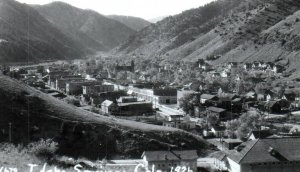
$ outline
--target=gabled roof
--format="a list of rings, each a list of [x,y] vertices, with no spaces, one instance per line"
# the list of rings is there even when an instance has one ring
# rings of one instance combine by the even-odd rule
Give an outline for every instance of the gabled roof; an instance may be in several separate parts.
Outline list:
[[[221,151],[216,151],[218,152],[215,152],[209,155],[208,158],[214,158],[222,161],[226,156],[226,154],[225,153]]]
[[[261,131],[256,130],[254,131],[252,131],[253,136],[257,139],[260,138],[258,139],[263,139],[273,135],[270,131],[271,130],[259,130]]]
[[[272,107],[277,104],[278,104],[278,101],[274,100],[275,101],[270,101],[265,104],[267,107]]]
[[[227,110],[225,109],[224,109],[216,107],[208,107],[207,110],[210,111],[219,113],[224,112]]]
[[[296,94],[294,93],[284,93],[283,97],[284,96],[288,101],[295,101],[296,97]]]
[[[225,128],[227,127],[223,126],[216,125],[212,127],[215,131],[225,131],[227,129]]]
[[[194,160],[198,158],[197,151],[195,150],[188,150],[184,151],[145,151],[142,156],[143,157],[141,158],[146,157],[147,162],[148,161],[158,161],[175,160]]]
[[[245,96],[247,97],[251,97],[256,95],[257,94],[253,91],[248,92]]]
[[[237,163],[242,164],[265,163],[272,162],[276,162],[283,161],[283,159],[289,161],[300,161],[300,138],[270,138],[266,139],[260,139],[246,142],[240,145],[239,147],[243,147],[240,151],[234,150],[230,151],[228,157]],[[276,152],[275,154],[273,153]]]
[[[100,105],[108,107],[112,105],[113,103],[113,102],[109,100],[106,100]]]
[[[239,139],[224,139],[223,142],[228,143],[241,143],[244,142]]]
[[[201,97],[201,99],[205,99],[210,100],[218,96],[214,95],[208,94],[202,94]]]
[[[231,100],[237,97],[238,97],[238,95],[229,93],[223,93],[220,97],[220,98],[225,99],[230,99]]]

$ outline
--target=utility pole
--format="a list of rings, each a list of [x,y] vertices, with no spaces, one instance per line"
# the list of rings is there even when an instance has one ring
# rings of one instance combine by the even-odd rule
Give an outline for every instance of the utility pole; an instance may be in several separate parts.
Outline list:
[[[12,127],[12,123],[10,121],[9,123],[9,142],[12,142],[12,132],[11,131]]]

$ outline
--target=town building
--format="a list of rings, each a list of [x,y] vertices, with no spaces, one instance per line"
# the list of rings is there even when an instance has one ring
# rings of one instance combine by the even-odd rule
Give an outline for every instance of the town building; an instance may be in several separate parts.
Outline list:
[[[135,97],[130,97],[120,97],[117,101],[117,110],[113,112],[114,115],[121,116],[131,116],[148,115],[152,115],[153,113],[153,107],[152,102],[146,101],[137,101],[139,100]]]
[[[224,109],[216,107],[208,107],[207,110],[207,115],[213,115],[217,116],[218,120],[223,121],[227,119],[227,116],[226,109]]]
[[[115,72],[127,71],[128,72],[134,72],[135,70],[135,65],[134,61],[131,61],[131,65],[129,66],[123,65],[125,66],[120,66],[118,63],[117,66],[115,68]]]
[[[224,152],[220,151],[216,152],[215,152],[209,155],[208,158],[212,158],[213,160],[213,166],[214,166],[216,170],[221,171],[228,171],[227,167],[225,161],[226,163],[226,154]]]
[[[89,85],[81,87],[83,88],[83,95],[93,95],[99,93],[106,92],[110,92],[114,91],[114,85],[107,85],[101,84],[103,85]]]
[[[197,170],[197,160],[198,156],[196,150],[177,151],[173,151],[169,150],[171,151],[145,151],[142,156],[143,161],[145,166],[147,170],[152,170],[154,167],[154,171],[160,170],[163,171],[169,171],[173,170],[174,171],[176,167],[185,167],[187,172],[188,170],[196,172]]]
[[[64,76],[69,76],[71,75],[71,71],[59,70],[53,70],[53,71],[49,69],[47,70],[49,70],[48,77],[48,83],[47,83],[50,87],[55,88],[56,88],[56,80],[62,78]]]
[[[215,102],[219,100],[219,99],[216,95],[206,94],[202,94],[200,98],[200,103],[203,104],[210,102]]]
[[[115,102],[117,98],[118,99],[123,96],[126,96],[127,95],[126,92],[122,91],[114,91],[110,92],[103,92],[95,94],[90,96],[91,105],[96,107],[100,107],[102,102],[106,101],[104,100],[109,100]]]
[[[172,88],[157,88],[153,89],[153,93],[155,97],[156,96],[157,101],[155,102],[158,102],[160,104],[177,104],[177,90]]]
[[[101,109],[102,113],[109,115],[111,115],[114,110],[116,109],[116,104],[115,106],[114,102],[107,100],[105,100],[105,101],[101,103]]]
[[[254,130],[249,134],[248,139],[249,140],[264,139],[269,137],[273,135],[270,130]]]
[[[83,94],[83,86],[86,86],[99,85],[103,83],[96,81],[87,81],[75,82],[77,81],[73,82],[72,81],[67,83],[66,84],[66,93],[69,95],[79,95]]]
[[[63,91],[66,91],[66,83],[71,82],[83,82],[85,79],[81,77],[83,76],[79,75],[74,75],[72,76],[63,76],[60,78],[56,79],[55,84],[55,89]]]
[[[239,139],[222,139],[222,146],[228,150],[231,150],[243,143],[244,142]]]
[[[242,144],[235,149],[228,152],[227,162],[229,171],[232,172],[298,172],[300,168],[300,138],[271,138],[267,139],[261,139],[248,141]]]
[[[181,118],[181,115],[174,115],[172,116],[176,116],[180,118],[173,118],[170,120],[164,120],[163,125],[164,126],[169,127],[176,128],[189,131],[195,129],[196,127],[196,123],[195,121],[191,121],[191,119],[190,118],[186,116]]]

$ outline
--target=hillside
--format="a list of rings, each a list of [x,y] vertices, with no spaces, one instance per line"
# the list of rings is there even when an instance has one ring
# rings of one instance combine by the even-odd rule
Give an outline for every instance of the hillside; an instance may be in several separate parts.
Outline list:
[[[117,155],[122,155],[138,158],[144,150],[152,150],[173,148],[176,149],[196,149],[203,153],[207,152],[208,144],[199,137],[180,130],[119,119],[102,116],[76,108],[63,102],[25,85],[17,81],[0,74],[0,113],[1,117],[0,126],[0,142],[7,141],[9,137],[8,126],[10,122],[12,125],[12,141],[15,143],[25,143],[43,138],[52,138],[59,143],[59,152],[64,155],[88,157],[89,158],[95,158],[104,157],[108,152],[110,156]]]
[[[290,70],[300,65],[299,60],[299,36],[300,32],[299,23],[299,18],[300,2],[296,0],[289,0],[285,1],[279,0],[244,0],[240,1],[232,0],[218,0],[197,9],[193,9],[178,15],[167,18],[139,32],[130,38],[129,41],[118,48],[117,52],[122,55],[134,55],[141,58],[160,58],[164,60],[182,60],[195,61],[200,58],[204,59],[209,56],[221,56],[218,60],[211,62],[217,64],[228,61],[237,61],[241,62],[248,61],[267,61],[278,62],[284,60],[288,60],[296,63],[290,64]]]
[[[228,16],[231,10],[239,5],[243,1],[237,0],[220,0],[198,8],[189,10],[177,15],[168,17],[146,28],[134,35],[130,37],[128,41],[119,47],[119,51],[126,53],[135,53],[135,54],[147,57],[159,56],[169,51],[194,40],[200,35],[202,35],[208,32],[215,27],[227,16]]]
[[[108,50],[117,46],[124,41],[131,35],[136,32],[134,30],[119,22],[115,20],[110,19],[94,11],[90,10],[85,10],[77,8],[65,3],[61,2],[55,2],[45,5],[34,5],[33,7],[43,16],[61,30],[65,33],[86,44],[95,49],[100,50]]]
[[[150,25],[151,23],[141,18],[134,17],[128,16],[112,15],[111,15],[107,16],[107,17],[115,20],[120,22],[124,24],[128,27],[136,31],[138,31]]]
[[[39,14],[36,10],[24,4],[19,3],[13,0],[0,0],[0,62],[33,61],[56,59],[63,59],[80,58],[89,52],[84,50],[86,49],[69,37],[65,36],[61,31],[56,28]]]

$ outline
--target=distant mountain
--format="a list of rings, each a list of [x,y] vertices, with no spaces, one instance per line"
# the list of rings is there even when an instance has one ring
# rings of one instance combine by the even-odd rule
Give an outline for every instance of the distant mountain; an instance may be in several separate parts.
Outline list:
[[[101,50],[105,49],[108,50],[117,46],[124,41],[128,39],[129,36],[135,33],[134,30],[119,22],[115,20],[110,19],[94,11],[90,10],[85,10],[77,8],[65,3],[61,2],[55,2],[45,5],[37,5],[33,6],[38,12],[52,23],[57,27],[61,29],[65,33],[73,37],[77,40],[80,40],[84,43],[95,49]]]
[[[150,19],[148,20],[152,23],[157,23],[157,22],[162,20],[167,17],[169,16],[161,16],[159,17],[158,17]]]
[[[107,16],[107,17],[118,21],[124,24],[130,28],[136,31],[138,31],[150,25],[151,24],[150,22],[145,20],[141,18],[134,17],[128,16],[112,15],[111,15]]]
[[[195,61],[199,59],[204,59],[210,56],[219,56],[220,58],[212,62],[218,64],[228,61],[250,62],[253,61],[269,61],[274,62],[287,61],[294,62],[289,64],[289,70],[295,69],[299,70],[300,63],[299,59],[300,55],[300,1],[296,0],[218,0],[199,8],[186,11],[181,14],[167,18],[155,24],[150,26],[131,37],[128,41],[118,48],[118,53],[123,55],[136,56],[142,58],[150,58],[157,57],[164,60],[182,60]]]
[[[89,52],[74,40],[67,36],[45,19],[35,10],[29,6],[12,0],[0,0],[0,62],[4,62],[37,61],[55,59],[63,59],[80,58]]]

